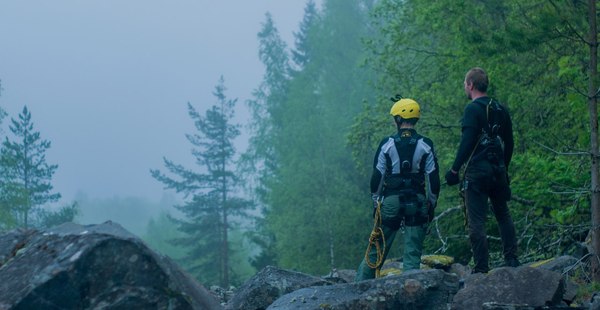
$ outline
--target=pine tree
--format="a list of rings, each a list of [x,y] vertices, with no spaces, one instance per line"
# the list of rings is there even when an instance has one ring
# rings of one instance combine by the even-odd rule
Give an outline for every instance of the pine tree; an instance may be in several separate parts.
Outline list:
[[[157,170],[151,170],[152,176],[164,184],[166,189],[171,189],[183,194],[186,199],[185,204],[174,206],[185,216],[181,218],[172,218],[176,223],[178,228],[185,236],[175,240],[174,244],[182,246],[187,249],[184,260],[190,271],[204,282],[217,283],[223,287],[228,287],[230,282],[230,245],[229,234],[236,218],[247,217],[246,213],[252,206],[247,200],[235,196],[238,186],[238,176],[233,169],[235,150],[233,141],[240,133],[239,126],[231,123],[234,116],[234,110],[237,100],[228,100],[225,95],[224,81],[222,76],[214,92],[217,102],[203,116],[188,102],[188,113],[198,132],[185,135],[194,148],[192,152],[199,169],[190,169],[165,158],[164,164],[170,175]]]
[[[247,102],[252,114],[252,120],[250,126],[251,135],[249,148],[244,156],[248,172],[258,176],[258,185],[268,183],[268,179],[276,168],[276,162],[273,147],[274,139],[284,124],[276,122],[279,116],[286,113],[281,109],[282,103],[286,100],[289,87],[289,59],[286,49],[286,43],[282,40],[270,14],[267,13],[265,22],[261,30],[258,34],[259,44],[259,58],[265,66],[265,73],[262,81],[258,88],[253,91],[253,98]],[[264,201],[267,195],[265,188],[261,187],[258,190],[258,199]]]
[[[265,21],[257,36],[259,40],[259,58],[265,67],[265,73],[259,87],[253,91],[253,98],[247,102],[251,112],[250,137],[249,146],[242,160],[244,173],[246,177],[246,183],[261,208],[262,218],[257,218],[255,224],[256,230],[249,233],[249,239],[262,250],[256,257],[251,258],[252,265],[259,270],[266,266],[275,264],[277,255],[274,249],[275,236],[267,229],[264,217],[269,211],[270,184],[277,181],[273,178],[278,165],[274,148],[276,136],[279,135],[284,124],[280,122],[281,116],[286,113],[281,107],[287,98],[289,86],[289,74],[290,70],[289,59],[286,49],[286,43],[282,40],[270,14],[267,12]]]
[[[0,124],[2,124],[2,122],[3,118],[7,115],[3,108],[1,106],[0,108]],[[2,85],[2,81],[0,78],[0,97],[1,95],[3,90]],[[0,134],[2,134],[2,130],[0,127]]]
[[[309,0],[305,6],[303,19],[300,24],[300,29],[298,32],[294,32],[295,47],[292,51],[292,58],[296,66],[298,71],[302,70],[310,60],[311,56],[311,48],[309,38],[312,28],[317,22],[318,14],[314,0]]]
[[[50,165],[46,162],[45,153],[51,146],[50,141],[41,139],[40,133],[34,130],[30,112],[25,105],[17,120],[11,118],[10,130],[16,139],[13,141],[6,137],[0,151],[0,200],[2,204],[2,224],[6,227],[17,226],[27,228],[30,224],[30,216],[32,212],[40,211],[40,207],[48,203],[55,202],[62,196],[58,193],[52,193],[53,187],[50,182],[58,165]]]
[[[360,202],[365,196],[356,189],[368,178],[358,176],[352,166],[352,156],[346,145],[346,134],[354,115],[358,113],[361,102],[368,94],[368,73],[357,68],[362,60],[361,37],[364,33],[368,3],[363,1],[349,5],[346,0],[325,1],[323,14],[317,13],[313,2],[308,1],[292,53],[293,62],[290,67],[286,49],[277,39],[269,21],[259,35],[261,45],[260,54],[267,73],[263,82],[264,87],[256,106],[267,112],[266,117],[253,119],[260,121],[268,131],[257,131],[263,139],[251,139],[251,147],[269,146],[269,173],[260,179],[260,188],[264,190],[264,204],[263,239],[256,241],[264,250],[255,260],[255,264],[264,264],[271,255],[279,266],[315,273],[322,273],[337,267],[353,268],[360,252],[364,251],[362,242],[347,242],[362,237],[356,226],[364,217],[361,211],[365,211]],[[301,230],[289,229],[302,226]]]

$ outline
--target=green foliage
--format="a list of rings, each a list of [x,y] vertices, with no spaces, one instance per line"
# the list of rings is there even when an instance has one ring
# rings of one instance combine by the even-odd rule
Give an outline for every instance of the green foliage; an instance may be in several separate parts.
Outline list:
[[[83,193],[78,193],[75,198],[77,202],[79,211],[76,218],[77,222],[83,224],[97,224],[109,221],[115,222],[122,226],[130,232],[138,236],[142,236],[146,232],[147,226],[151,219],[158,216],[160,211],[172,206],[173,202],[173,198],[164,199],[159,203],[149,201],[149,200],[137,197],[127,197],[115,196],[107,198],[91,198]]]
[[[177,228],[176,222],[171,220],[171,217],[168,212],[163,211],[155,217],[151,218],[147,225],[145,233],[141,237],[152,249],[175,260],[181,260],[185,255],[185,249],[173,245],[173,240],[184,237],[184,234],[180,232]]]
[[[52,177],[58,166],[46,163],[45,153],[51,146],[50,141],[41,139],[40,133],[34,130],[31,114],[25,105],[17,120],[11,119],[10,131],[14,137],[10,140],[7,136],[1,146],[0,155],[0,205],[2,209],[0,216],[1,225],[5,228],[11,228],[15,226],[27,228],[38,223],[32,223],[30,216],[34,213],[39,212],[40,208],[46,204],[58,201],[62,195],[53,192],[51,181]]]
[[[322,13],[316,12],[313,1],[308,2],[292,54],[294,62],[290,67],[287,52],[283,47],[269,17],[259,35],[261,48],[260,54],[266,69],[264,80],[252,103],[266,113],[255,114],[254,120],[262,122],[263,127],[254,127],[250,150],[268,144],[268,152],[253,153],[250,157],[263,163],[271,172],[263,175],[258,188],[262,193],[264,223],[260,226],[262,234],[254,237],[264,252],[254,257],[253,264],[260,266],[273,261],[283,267],[324,274],[333,268],[354,268],[360,260],[368,237],[368,190],[366,177],[359,174],[352,161],[351,152],[346,143],[347,133],[362,101],[370,96],[368,81],[372,73],[361,67],[365,56],[361,40],[368,30],[361,25],[367,20],[370,1],[349,2],[337,0],[324,2]],[[366,242],[347,242],[363,238]],[[275,75],[283,78],[274,81]]]
[[[246,232],[246,239],[252,244],[256,250],[254,254],[253,252],[248,260],[251,266],[256,270],[261,270],[268,266],[277,266],[277,254],[275,245],[276,243],[275,235],[267,229],[265,219],[267,210],[265,210],[264,217],[257,217],[254,225],[255,229],[251,231]]]
[[[55,211],[51,211],[43,209],[39,210],[37,215],[38,219],[38,226],[41,228],[48,228],[56,226],[61,224],[70,222],[74,222],[75,219],[79,212],[79,208],[77,202],[72,203],[72,204],[64,206],[59,209]]]
[[[460,134],[459,121],[466,101],[462,92],[463,75],[470,67],[481,66],[489,73],[491,83],[489,92],[508,106],[512,115],[516,142],[514,159],[510,169],[514,197],[511,208],[521,238],[521,249],[525,258],[542,255],[552,255],[569,251],[569,242],[580,241],[585,230],[581,225],[589,220],[589,165],[586,157],[562,155],[579,153],[589,147],[589,141],[585,98],[579,95],[585,84],[586,45],[579,39],[585,31],[585,5],[580,2],[530,1],[495,1],[459,3],[448,1],[407,1],[390,0],[379,2],[373,13],[373,25],[380,32],[366,42],[373,55],[369,62],[381,75],[378,91],[385,98],[396,91],[421,103],[423,116],[419,124],[421,131],[435,142],[442,172],[452,164]],[[468,246],[461,217],[455,211],[439,223],[443,238],[448,242],[443,250],[463,261],[468,259]],[[391,103],[383,99],[377,102],[380,108],[367,107],[358,118],[352,133],[352,144],[360,151],[354,154],[358,165],[362,165],[365,154],[372,150],[364,146],[365,135],[383,130],[376,120],[368,121],[372,111],[384,111]],[[439,213],[461,204],[454,189],[443,188],[438,207]],[[493,251],[500,251],[494,220],[489,220],[487,225]],[[428,240],[426,248],[430,250],[443,248],[440,240]]]
[[[585,303],[590,301],[593,297],[600,289],[600,283],[596,282],[589,283],[589,284],[584,281],[577,281],[578,286],[577,289],[575,301],[576,302],[582,305],[585,305]]]
[[[224,80],[222,76],[214,92],[217,102],[202,115],[188,102],[188,113],[198,132],[185,135],[194,147],[192,152],[199,167],[196,171],[164,158],[164,162],[168,175],[158,170],[151,170],[151,175],[170,189],[182,194],[186,200],[183,204],[174,206],[182,215],[172,217],[183,236],[174,239],[173,244],[185,248],[186,252],[182,260],[190,272],[204,283],[218,284],[222,287],[228,287],[230,283],[231,259],[233,251],[229,235],[238,220],[247,217],[247,211],[252,208],[251,202],[236,196],[239,185],[239,177],[235,170],[234,161],[235,150],[232,142],[240,133],[239,126],[231,123],[234,116],[236,100],[228,100],[225,95]]]
[[[6,111],[1,107],[0,108],[0,125],[1,125],[3,120],[7,115]],[[2,85],[2,81],[0,78],[0,97],[1,95],[3,90]],[[2,130],[0,127],[0,134],[2,134]]]
[[[264,251],[252,260],[257,267],[272,263],[313,273],[323,273],[332,267],[354,268],[363,255],[371,225],[366,196],[373,155],[380,139],[396,131],[388,112],[392,104],[389,98],[397,94],[418,100],[423,114],[416,128],[434,141],[442,175],[452,164],[461,135],[460,120],[468,100],[463,91],[464,74],[472,67],[479,66],[487,70],[491,84],[487,92],[508,107],[512,116],[515,139],[515,150],[509,173],[512,180],[513,200],[509,203],[517,229],[523,261],[576,252],[578,242],[583,240],[589,228],[589,162],[590,130],[584,89],[587,84],[587,45],[582,41],[587,31],[585,3],[576,1],[515,0],[469,1],[460,4],[455,1],[393,0],[348,2],[339,0],[324,1],[320,13],[309,0],[290,58],[269,16],[260,34],[260,56],[266,68],[265,77],[250,102],[254,112],[249,158],[259,172],[252,183],[263,207],[259,233],[253,237]],[[425,244],[426,253],[442,253],[453,256],[459,263],[469,263],[471,255],[457,188],[443,186],[436,214],[445,212]],[[501,261],[501,245],[495,222],[490,214],[487,228],[493,265]]]
[[[230,243],[235,250],[232,253],[230,259],[230,263],[232,267],[231,280],[230,278],[231,284],[235,287],[239,287],[256,273],[258,269],[254,266],[248,258],[251,257],[254,252],[253,244],[246,238],[244,229],[233,229],[230,235]]]

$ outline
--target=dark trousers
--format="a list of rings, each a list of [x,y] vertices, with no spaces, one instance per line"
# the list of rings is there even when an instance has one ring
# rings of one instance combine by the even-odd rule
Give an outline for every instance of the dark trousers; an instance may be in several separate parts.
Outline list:
[[[488,202],[488,198],[491,203],[491,209],[497,221],[502,241],[504,260],[517,259],[517,245],[515,228],[507,205],[507,201],[510,197],[506,175],[499,175],[497,171],[491,164],[486,161],[472,163],[468,168],[465,177],[465,201],[468,219],[469,235],[475,265],[474,272],[489,272],[489,255],[488,244],[485,225],[489,207]]]

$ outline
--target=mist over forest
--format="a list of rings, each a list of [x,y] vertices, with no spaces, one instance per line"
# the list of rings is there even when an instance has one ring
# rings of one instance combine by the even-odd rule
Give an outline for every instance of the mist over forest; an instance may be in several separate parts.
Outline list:
[[[171,75],[158,79],[150,75],[137,82],[142,101],[158,96],[175,114],[167,114],[151,104],[126,113],[115,107],[102,132],[86,132],[78,118],[67,129],[41,130],[56,120],[47,117],[49,106],[30,108],[27,98],[10,92],[13,81],[0,70],[2,90],[0,94],[0,228],[5,231],[20,227],[44,229],[70,220],[84,225],[112,219],[143,239],[156,251],[171,256],[202,283],[236,287],[268,264],[321,276],[335,269],[355,269],[363,258],[372,224],[369,184],[374,154],[381,139],[396,133],[389,111],[396,94],[416,100],[422,108],[417,130],[433,140],[441,174],[450,169],[461,134],[460,120],[467,100],[463,88],[464,74],[473,66],[485,68],[491,81],[488,93],[508,107],[513,119],[515,151],[509,170],[513,198],[509,203],[519,239],[519,257],[524,264],[561,255],[581,255],[583,244],[597,244],[598,176],[597,105],[597,50],[590,48],[598,33],[590,30],[587,4],[579,1],[513,0],[476,1],[370,0],[306,0],[299,6],[291,40],[279,28],[280,17],[265,10],[255,31],[247,37],[260,64],[259,76],[246,76],[235,69],[205,77],[194,93],[169,96],[161,91],[161,85],[189,83],[175,78],[178,71],[171,67],[178,54],[163,54],[154,60],[156,67]],[[117,173],[133,165],[146,176],[135,188],[152,189],[153,198],[114,192],[99,196],[80,191],[67,200],[52,184],[65,163],[62,159],[63,133],[80,131],[76,139],[97,139],[98,149],[115,170],[92,173],[85,168],[69,172],[68,183],[84,183],[95,176],[113,175],[95,187],[124,188],[133,180]],[[431,231],[425,241],[425,253],[449,255],[467,266],[472,260],[461,207],[462,201],[456,188],[443,185]],[[494,220],[487,221],[492,267],[502,263],[501,243]],[[220,61],[248,57],[235,53],[250,47],[234,42],[220,56]],[[111,145],[112,123],[128,123],[133,130],[119,133]],[[125,76],[138,69],[133,63],[112,73]],[[402,243],[397,241],[388,257],[402,257]],[[156,127],[170,133],[165,140],[151,134]],[[221,41],[230,42],[225,29],[214,29]],[[124,43],[107,41],[118,52],[119,44],[136,45],[133,39]],[[156,35],[167,45],[178,38]],[[18,100],[20,106],[7,108],[5,102]],[[232,19],[230,28],[248,27]],[[247,88],[247,95],[238,96],[240,84]],[[79,116],[90,120],[100,116],[92,113]],[[45,97],[69,96],[63,93],[47,93]],[[143,156],[135,157],[127,149],[137,149]],[[81,77],[81,87],[93,82]],[[165,48],[152,44],[148,50]],[[194,74],[203,74],[201,65]]]

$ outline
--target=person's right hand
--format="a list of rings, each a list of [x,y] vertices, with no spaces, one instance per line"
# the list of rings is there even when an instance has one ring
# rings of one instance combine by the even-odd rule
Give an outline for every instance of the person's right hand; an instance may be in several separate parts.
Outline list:
[[[448,185],[452,186],[460,183],[459,174],[458,172],[454,172],[451,168],[450,171],[449,169],[445,175],[445,178]]]

